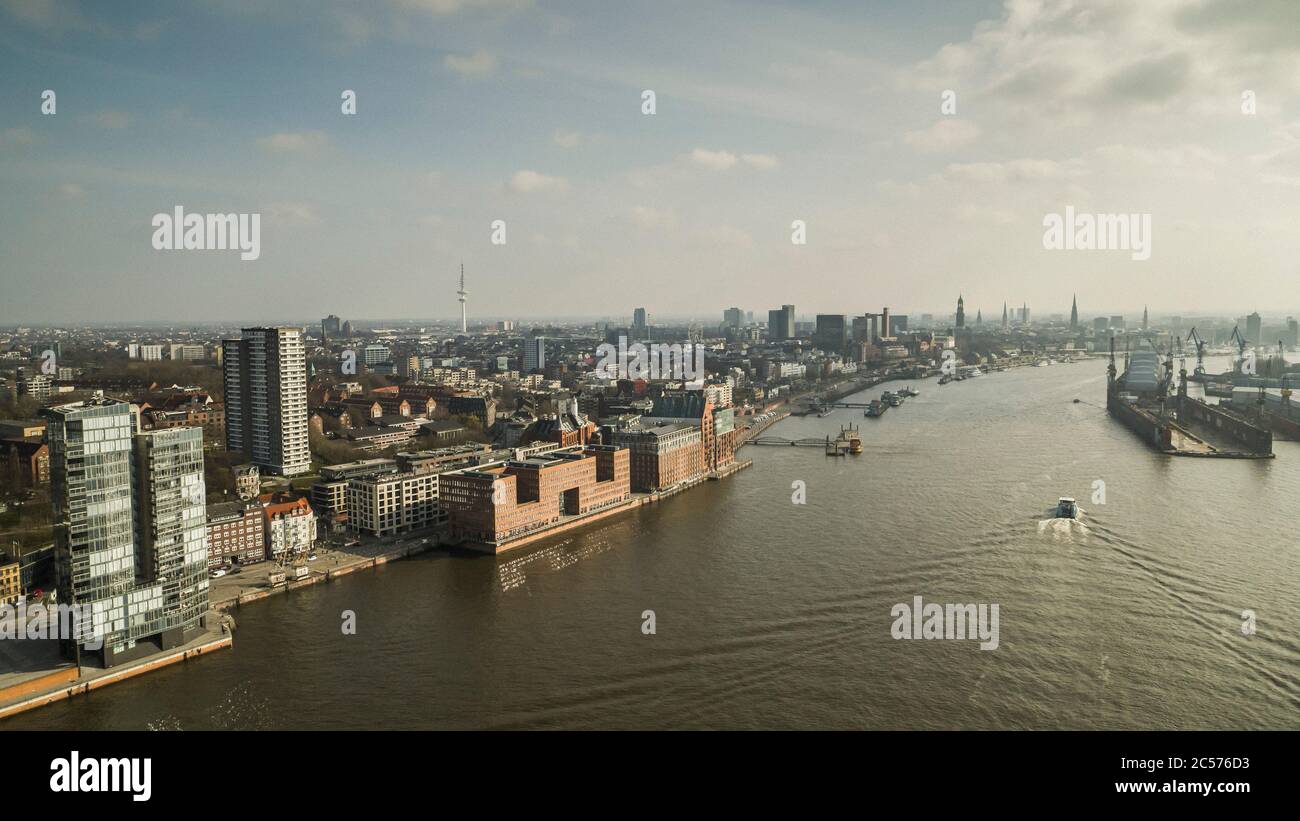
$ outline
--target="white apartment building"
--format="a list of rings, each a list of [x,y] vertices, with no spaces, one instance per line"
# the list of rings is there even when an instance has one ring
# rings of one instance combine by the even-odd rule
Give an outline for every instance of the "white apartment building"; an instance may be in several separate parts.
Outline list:
[[[163,346],[160,344],[148,344],[130,343],[128,346],[128,354],[130,359],[149,361],[161,361],[163,358]]]
[[[305,500],[299,500],[300,504],[269,504],[264,509],[266,520],[266,543],[269,554],[274,558],[287,554],[296,555],[309,552],[317,537],[316,516]]]
[[[169,357],[174,361],[203,361],[206,357],[206,353],[204,345],[179,343],[172,343],[169,347]]]
[[[376,536],[381,536],[443,525],[447,519],[438,501],[438,474],[434,472],[410,471],[357,477],[348,480],[347,497],[348,526],[358,532]]]
[[[730,407],[733,403],[733,393],[731,384],[724,382],[725,383],[711,384],[704,386],[705,395],[714,406],[719,408]]]

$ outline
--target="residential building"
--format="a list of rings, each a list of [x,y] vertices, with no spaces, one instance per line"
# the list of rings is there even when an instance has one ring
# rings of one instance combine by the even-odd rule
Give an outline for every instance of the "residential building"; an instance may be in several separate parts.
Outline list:
[[[439,504],[439,474],[432,471],[412,470],[394,473],[383,473],[349,479],[347,487],[347,505],[348,527],[357,532],[378,537],[441,526],[446,518]]]
[[[303,498],[291,499],[283,495],[268,494],[261,497],[266,531],[265,539],[267,556],[272,559],[309,553],[317,537],[316,517],[307,499]]]
[[[48,401],[54,394],[54,381],[51,376],[39,373],[28,373],[27,369],[19,368],[16,383],[16,392],[18,396],[30,398],[42,402]]]
[[[390,361],[390,349],[386,346],[379,344],[368,344],[363,349],[363,361],[365,365],[372,366],[378,363]]]
[[[241,338],[223,340],[226,411],[226,449],[245,452],[251,462],[269,473],[290,476],[309,472],[311,459],[308,440],[306,363],[302,329],[289,327],[243,328]]]
[[[236,564],[251,564],[267,559],[264,514],[259,502],[226,502],[207,506],[206,525],[208,544],[208,566],[212,568]]]
[[[4,476],[13,488],[30,488],[49,483],[49,449],[42,435],[26,437],[13,437],[0,439],[0,475]]]
[[[524,343],[523,362],[522,368],[527,373],[545,368],[546,363],[545,338],[539,336],[526,339]]]
[[[17,606],[22,599],[23,595],[23,586],[21,580],[21,566],[19,561],[5,558],[5,554],[0,553],[0,605]]]
[[[259,495],[260,487],[260,472],[257,466],[253,464],[243,464],[232,467],[232,471],[234,480],[236,495],[241,501],[248,501]]]
[[[67,649],[83,644],[85,650],[100,652],[105,666],[187,642],[201,633],[208,604],[207,556],[201,431],[189,428],[137,433],[129,403],[98,398],[43,410],[48,426],[52,497],[56,526],[55,556],[59,600],[64,603],[86,605],[93,609],[93,621]],[[94,636],[103,636],[103,648],[96,648]]]
[[[174,361],[201,361],[206,359],[206,350],[203,345],[178,343],[173,343],[169,345],[169,358]]]

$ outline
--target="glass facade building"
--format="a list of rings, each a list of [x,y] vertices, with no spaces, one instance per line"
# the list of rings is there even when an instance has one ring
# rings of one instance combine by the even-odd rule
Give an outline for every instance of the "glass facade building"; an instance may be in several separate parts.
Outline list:
[[[208,607],[205,510],[201,428],[175,428],[139,433],[129,403],[100,399],[45,409],[51,460],[51,491],[56,523],[56,567],[59,602],[88,606],[92,623],[80,625],[81,642],[86,650],[98,650],[101,636],[104,665],[184,643],[198,634]],[[140,639],[152,640],[137,650]]]

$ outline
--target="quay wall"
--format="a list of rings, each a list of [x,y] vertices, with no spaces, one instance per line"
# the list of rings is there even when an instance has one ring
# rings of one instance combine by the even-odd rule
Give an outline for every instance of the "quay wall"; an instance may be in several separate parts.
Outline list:
[[[1153,416],[1130,404],[1119,399],[1112,390],[1107,397],[1107,407],[1110,414],[1131,429],[1144,441],[1153,447],[1166,451],[1170,446],[1161,440],[1158,420]]]
[[[1272,432],[1195,398],[1186,398],[1180,404],[1180,413],[1190,418],[1212,427],[1244,445],[1248,452],[1258,454],[1272,453]]]

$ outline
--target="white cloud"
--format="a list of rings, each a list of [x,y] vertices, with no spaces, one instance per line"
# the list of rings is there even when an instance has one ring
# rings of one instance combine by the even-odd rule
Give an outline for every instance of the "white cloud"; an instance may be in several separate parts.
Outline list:
[[[692,161],[701,166],[714,170],[726,170],[734,166],[738,160],[736,155],[727,151],[716,151],[700,148],[696,148],[691,152],[690,157]]]
[[[730,249],[747,249],[752,247],[754,243],[753,237],[747,232],[734,226],[726,225],[719,225],[708,230],[703,238],[706,243]]]
[[[677,221],[675,213],[670,209],[658,209],[646,206],[634,206],[631,210],[631,218],[634,224],[641,228],[648,229],[674,226]]]
[[[0,147],[14,147],[25,146],[33,144],[36,140],[35,134],[29,128],[23,127],[16,127],[0,130]]]
[[[100,127],[114,130],[126,128],[130,124],[131,118],[127,113],[119,111],[101,111],[91,116],[91,120]]]
[[[778,164],[777,158],[771,154],[747,153],[738,155],[730,151],[696,148],[689,155],[690,161],[699,166],[717,171],[724,171],[735,167],[739,162],[748,166],[765,170],[775,168]]]
[[[466,56],[451,54],[447,55],[444,61],[445,66],[450,70],[462,76],[483,76],[493,73],[497,67],[497,60],[495,56],[488,52],[481,50]]]
[[[1084,169],[1078,160],[1064,163],[1043,159],[1024,158],[1002,162],[986,162],[951,164],[944,169],[943,178],[949,182],[961,184],[982,183],[1010,183],[1058,180],[1080,175]]]
[[[565,148],[574,148],[581,144],[583,137],[579,132],[557,130],[553,136],[553,140],[556,145]]]
[[[256,142],[261,149],[270,153],[289,153],[308,154],[316,152],[327,146],[329,141],[327,136],[323,132],[317,131],[308,131],[304,132],[282,132],[259,138]]]
[[[393,0],[396,6],[403,9],[428,13],[437,16],[446,16],[468,11],[515,10],[526,8],[532,5],[531,0]]]
[[[947,152],[973,142],[980,135],[980,129],[976,124],[968,120],[945,118],[937,121],[929,127],[921,130],[905,132],[903,139],[905,144],[920,151],[931,153]]]
[[[262,205],[262,211],[270,221],[280,224],[297,226],[317,224],[320,220],[315,208],[309,204],[300,202],[273,202]]]
[[[518,193],[544,192],[548,191],[561,192],[568,189],[568,181],[561,177],[553,177],[529,170],[522,170],[515,173],[511,178],[508,184],[509,189]]]

